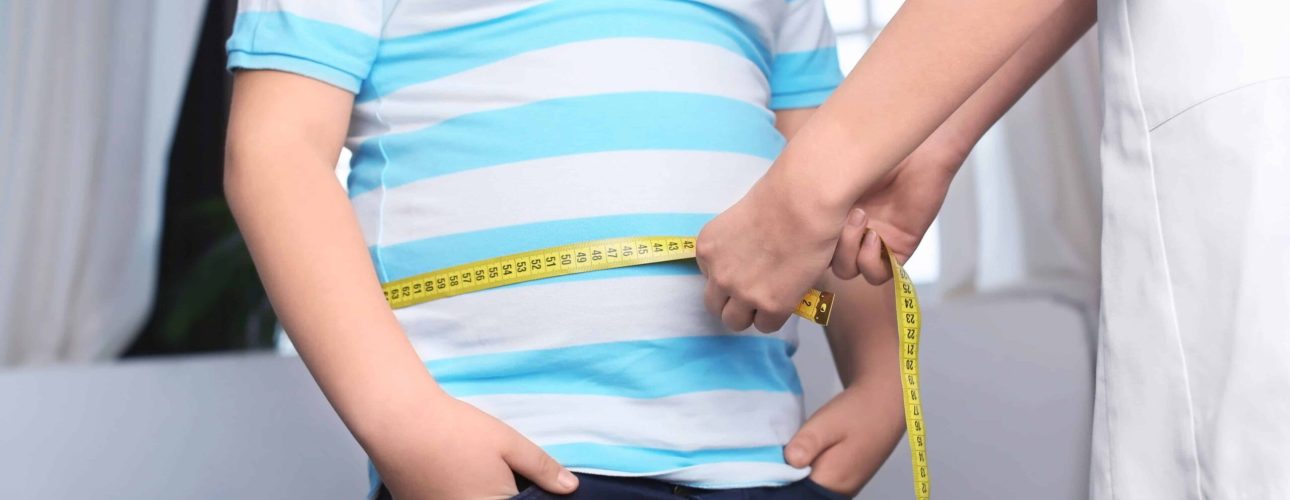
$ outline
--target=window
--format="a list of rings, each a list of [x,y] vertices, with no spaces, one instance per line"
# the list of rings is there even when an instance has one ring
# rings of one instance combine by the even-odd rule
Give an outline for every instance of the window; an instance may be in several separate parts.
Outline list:
[[[902,4],[903,0],[825,0],[829,16],[836,32],[839,60],[842,72],[849,73],[885,25],[891,19]],[[938,223],[934,222],[928,231],[916,254],[905,266],[914,281],[920,283],[928,283],[936,281],[939,276],[939,258],[940,248]]]
[[[849,72],[878,34],[899,8],[904,0],[824,0],[838,39],[839,58],[844,72]]]

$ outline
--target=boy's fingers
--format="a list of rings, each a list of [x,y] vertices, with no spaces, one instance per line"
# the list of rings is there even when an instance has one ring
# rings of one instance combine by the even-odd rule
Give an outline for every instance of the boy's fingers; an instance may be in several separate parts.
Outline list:
[[[845,442],[841,442],[821,452],[812,463],[811,480],[831,491],[847,497],[851,497],[858,493],[861,486],[856,474],[857,461],[854,455],[854,447]]]
[[[514,443],[503,454],[503,458],[509,467],[515,472],[531,481],[542,490],[558,494],[569,494],[578,488],[578,478],[558,463],[535,444],[516,433]]]
[[[876,232],[871,230],[866,232],[861,242],[856,262],[859,271],[872,286],[882,284],[891,279],[892,275],[889,265],[885,259],[881,241]]]
[[[752,325],[754,317],[754,309],[738,299],[732,297],[725,304],[720,315],[723,323],[731,330],[736,332],[745,330]]]
[[[832,271],[838,278],[846,280],[854,278],[860,274],[857,264],[857,259],[860,249],[862,239],[865,234],[865,227],[868,222],[867,214],[859,208],[853,208],[849,215],[843,227],[839,237],[831,264]]]
[[[785,447],[785,458],[791,466],[801,468],[810,465],[824,451],[842,440],[841,425],[813,417],[806,422]]]

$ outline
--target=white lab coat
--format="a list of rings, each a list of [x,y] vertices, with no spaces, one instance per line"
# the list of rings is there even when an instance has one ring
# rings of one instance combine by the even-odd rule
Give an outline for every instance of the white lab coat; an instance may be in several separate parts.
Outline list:
[[[1105,104],[1102,152],[1104,199],[1102,312],[1097,368],[1091,494],[1094,499],[1290,499],[1290,0],[1100,0],[1099,13]]]

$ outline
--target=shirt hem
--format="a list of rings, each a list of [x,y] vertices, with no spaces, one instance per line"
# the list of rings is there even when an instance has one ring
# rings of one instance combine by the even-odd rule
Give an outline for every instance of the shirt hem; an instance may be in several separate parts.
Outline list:
[[[238,49],[228,51],[228,62],[227,66],[230,71],[238,69],[262,69],[283,71],[301,75],[342,89],[353,94],[357,94],[363,79],[343,70],[315,61],[290,54],[276,53],[256,53]]]

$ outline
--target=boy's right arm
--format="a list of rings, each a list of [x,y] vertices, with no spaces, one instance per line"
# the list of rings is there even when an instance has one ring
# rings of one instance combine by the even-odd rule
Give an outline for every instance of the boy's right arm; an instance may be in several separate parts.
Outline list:
[[[514,470],[549,492],[566,493],[576,488],[576,478],[512,428],[443,392],[421,362],[384,299],[355,215],[333,171],[348,126],[353,94],[306,77],[275,71],[242,71],[236,74],[230,118],[224,182],[228,200],[274,307],[306,365],[337,412],[373,460],[390,490],[400,498],[508,497],[516,492],[510,471]]]

